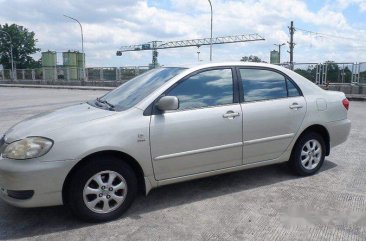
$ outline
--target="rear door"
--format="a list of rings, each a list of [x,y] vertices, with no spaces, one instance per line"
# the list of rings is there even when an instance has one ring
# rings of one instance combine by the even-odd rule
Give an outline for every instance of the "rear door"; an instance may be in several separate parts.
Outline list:
[[[272,69],[264,68],[239,68],[238,73],[242,82],[242,95],[243,125],[243,134],[244,146],[243,150],[244,164],[252,163],[275,159],[285,152],[290,143],[299,129],[306,113],[306,102],[299,89],[294,82],[282,73]]]
[[[192,74],[178,83],[166,92],[165,95],[176,96],[180,101],[178,110],[152,115],[151,119],[150,130],[151,151],[154,173],[157,180],[160,180],[182,176],[204,172],[240,165],[242,164],[242,113],[238,98],[238,86],[236,81],[234,81],[232,68],[214,68]]]

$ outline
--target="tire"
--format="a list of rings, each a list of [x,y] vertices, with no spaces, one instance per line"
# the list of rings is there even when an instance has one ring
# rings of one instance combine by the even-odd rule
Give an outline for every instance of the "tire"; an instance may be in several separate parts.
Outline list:
[[[295,173],[296,174],[302,176],[309,176],[314,174],[320,169],[323,164],[325,157],[325,152],[326,152],[324,140],[321,135],[314,132],[304,133],[296,143],[292,152],[290,162],[290,166]]]
[[[73,173],[66,191],[66,204],[76,217],[88,222],[105,222],[119,218],[131,205],[137,193],[137,179],[133,170],[129,165],[118,158],[111,156],[99,157],[89,159],[86,165],[83,165]]]

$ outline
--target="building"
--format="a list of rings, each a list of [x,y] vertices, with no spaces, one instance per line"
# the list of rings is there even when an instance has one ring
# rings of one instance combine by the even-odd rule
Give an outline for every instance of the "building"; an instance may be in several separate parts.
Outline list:
[[[280,55],[278,51],[274,50],[270,52],[270,63],[273,64],[279,64],[280,62]]]

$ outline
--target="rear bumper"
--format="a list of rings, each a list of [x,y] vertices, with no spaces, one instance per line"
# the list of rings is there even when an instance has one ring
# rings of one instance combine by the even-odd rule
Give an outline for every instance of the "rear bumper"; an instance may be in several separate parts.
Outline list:
[[[77,161],[71,160],[48,162],[41,162],[37,159],[21,160],[11,160],[0,157],[0,197],[6,202],[14,206],[23,207],[32,207],[51,206],[63,204],[62,197],[62,189],[64,181],[67,175],[76,162]]]
[[[346,141],[349,135],[351,127],[351,121],[348,119],[343,119],[345,120],[336,121],[327,123],[326,126],[327,129],[329,134],[330,140],[330,146],[331,148],[336,146]]]

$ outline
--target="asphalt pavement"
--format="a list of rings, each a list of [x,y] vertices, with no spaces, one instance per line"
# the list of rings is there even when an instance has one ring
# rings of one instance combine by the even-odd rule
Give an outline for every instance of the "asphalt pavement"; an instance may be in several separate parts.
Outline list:
[[[284,164],[253,169],[162,187],[154,190],[147,196],[139,196],[128,212],[121,218],[112,222],[101,224],[88,224],[76,220],[65,207],[58,207],[23,209],[10,206],[0,200],[0,240],[179,240],[358,240],[366,240],[366,102],[353,101],[350,105],[349,117],[352,122],[352,130],[347,142],[333,149],[317,175],[301,178],[293,175]],[[103,95],[106,91],[78,90],[10,88],[0,87],[0,133],[22,119],[41,112],[77,103]]]

